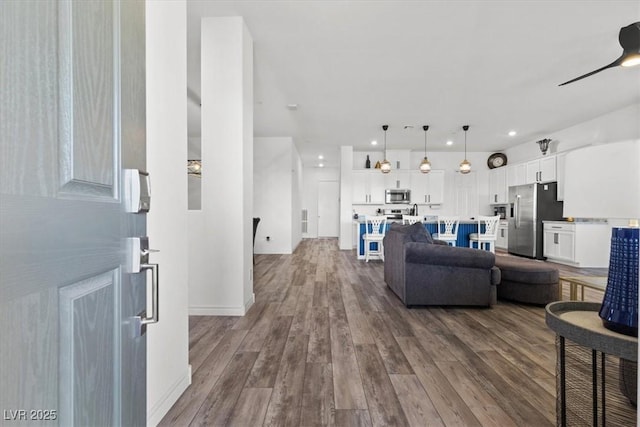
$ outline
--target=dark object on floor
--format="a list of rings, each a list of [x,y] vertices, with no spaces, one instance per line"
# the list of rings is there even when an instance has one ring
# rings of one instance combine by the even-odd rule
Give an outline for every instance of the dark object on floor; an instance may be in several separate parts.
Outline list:
[[[384,239],[385,260],[384,265],[384,279],[388,286],[403,302],[406,306],[423,305],[490,306],[496,301],[496,286],[500,281],[500,271],[494,267],[495,256],[492,252],[460,247],[452,247],[431,237],[423,224],[418,223],[408,226],[393,224]]]
[[[524,258],[509,256],[496,256],[496,266],[501,270],[501,282],[498,288],[498,298],[511,300],[519,302],[543,305],[559,300],[559,273],[557,268],[541,261],[537,261]]]
[[[253,220],[253,263],[255,266],[255,241],[257,228],[260,221],[260,218],[258,217],[254,217]]]

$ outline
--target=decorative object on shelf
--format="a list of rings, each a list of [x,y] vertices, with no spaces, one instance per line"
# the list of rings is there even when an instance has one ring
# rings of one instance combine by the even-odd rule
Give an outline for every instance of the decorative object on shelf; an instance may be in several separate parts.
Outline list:
[[[551,142],[551,139],[546,138],[535,142],[538,144],[543,155],[546,155],[547,152],[549,147],[549,143]]]
[[[423,127],[425,138],[424,153],[424,157],[422,161],[419,166],[420,172],[425,173],[429,173],[431,170],[431,164],[428,159],[427,156],[427,132],[429,128],[429,126],[427,125],[423,125]]]
[[[612,235],[607,283],[603,301],[599,314],[605,328],[627,335],[638,336],[638,310],[639,238],[638,219],[640,215],[640,170],[637,165],[640,161],[640,145],[635,141],[621,142],[590,146],[567,153],[565,160],[566,170],[572,172],[565,175],[565,192],[563,216],[581,218],[602,218],[627,220],[629,225],[625,227],[612,227]],[[589,197],[585,197],[587,188]]]
[[[608,279],[604,297],[599,313],[605,327],[611,330],[627,335],[638,336],[638,298],[639,250],[640,228],[632,228],[612,227],[612,233]]]
[[[391,166],[390,162],[386,159],[386,137],[387,133],[388,125],[383,125],[382,128],[384,132],[384,159],[381,164],[380,168],[382,173],[386,174],[390,172],[391,170]]]
[[[501,153],[495,153],[491,155],[490,155],[487,161],[487,164],[490,169],[498,168],[499,167],[506,166],[507,162],[507,158],[505,154]]]
[[[618,39],[623,51],[622,55],[617,59],[611,63],[605,66],[573,79],[559,85],[562,86],[576,81],[600,72],[606,69],[618,66],[628,67],[640,65],[640,22],[636,22],[620,29]]]
[[[365,163],[365,167],[366,169],[370,169],[371,165],[371,164],[370,160],[369,155],[367,155]]]
[[[202,164],[201,160],[188,160],[187,167],[188,175],[190,176],[199,177],[200,179],[201,175]]]
[[[374,168],[376,169],[380,169],[381,168],[381,164],[380,161],[377,161]]]
[[[463,174],[467,174],[471,172],[471,163],[466,159],[467,149],[467,132],[469,128],[469,125],[465,125],[462,127],[465,133],[465,142],[464,159],[460,164],[459,171]]]

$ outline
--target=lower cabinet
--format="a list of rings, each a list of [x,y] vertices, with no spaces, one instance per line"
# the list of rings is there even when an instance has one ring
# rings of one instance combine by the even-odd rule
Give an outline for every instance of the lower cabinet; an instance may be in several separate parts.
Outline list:
[[[544,221],[543,231],[544,256],[551,261],[584,268],[607,268],[609,262],[610,240],[610,226],[606,223],[573,223],[557,221]]]
[[[508,249],[508,223],[504,222],[503,224],[502,220],[499,226],[497,237],[495,244],[496,248],[507,249]]]

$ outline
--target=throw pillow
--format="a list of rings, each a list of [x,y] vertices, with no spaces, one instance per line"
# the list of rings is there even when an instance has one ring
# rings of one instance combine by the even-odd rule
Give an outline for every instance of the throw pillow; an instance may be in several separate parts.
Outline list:
[[[422,223],[417,222],[413,224],[408,227],[409,232],[412,236],[412,240],[415,242],[420,242],[433,243],[433,239],[429,232]]]

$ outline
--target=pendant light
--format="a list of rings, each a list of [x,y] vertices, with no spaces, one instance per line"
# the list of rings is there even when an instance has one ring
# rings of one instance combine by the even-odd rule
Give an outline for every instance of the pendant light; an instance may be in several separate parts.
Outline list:
[[[385,174],[389,173],[391,170],[391,166],[390,162],[386,159],[386,137],[388,126],[389,125],[383,125],[382,128],[384,132],[384,159],[381,164],[381,172]]]
[[[469,125],[465,125],[462,127],[465,133],[465,143],[464,160],[460,163],[459,172],[463,174],[467,174],[471,172],[471,163],[466,159],[467,139],[467,132],[469,128]]]
[[[424,129],[425,140],[424,157],[422,161],[419,166],[420,172],[425,173],[425,174],[430,172],[431,170],[431,164],[428,159],[427,156],[427,132],[429,128],[429,126],[427,125],[423,125],[423,131]]]

